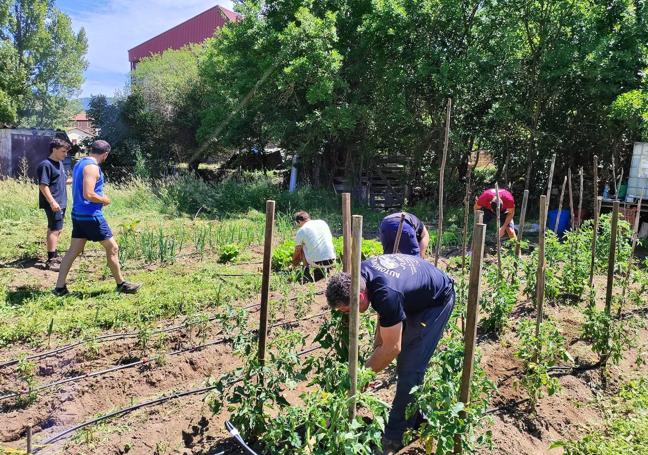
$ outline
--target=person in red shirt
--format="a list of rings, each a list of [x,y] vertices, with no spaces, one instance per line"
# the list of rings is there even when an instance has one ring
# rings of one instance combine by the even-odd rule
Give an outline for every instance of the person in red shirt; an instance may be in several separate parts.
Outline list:
[[[500,213],[501,226],[498,234],[501,238],[506,232],[510,240],[517,240],[513,220],[515,212],[515,202],[512,194],[507,189],[499,189]],[[484,223],[486,224],[495,219],[497,209],[498,197],[495,189],[491,188],[484,191],[480,196],[476,198],[474,210],[484,210]]]

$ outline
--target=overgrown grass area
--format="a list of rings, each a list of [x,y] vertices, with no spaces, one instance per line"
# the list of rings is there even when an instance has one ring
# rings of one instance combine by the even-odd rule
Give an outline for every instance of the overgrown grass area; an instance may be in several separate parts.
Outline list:
[[[49,288],[34,280],[13,288],[4,285],[11,282],[12,275],[7,273],[0,295],[0,317],[5,323],[0,326],[0,347],[16,342],[26,342],[37,343],[43,341],[51,325],[53,333],[65,338],[93,336],[95,331],[147,324],[153,324],[160,319],[192,314],[215,308],[247,298],[257,293],[260,285],[260,278],[252,275],[237,279],[235,286],[219,274],[236,273],[236,268],[209,263],[197,264],[189,270],[185,264],[176,264],[150,271],[140,271],[129,275],[129,279],[144,284],[138,295],[127,296],[114,292],[114,283],[102,270],[99,274],[90,272],[89,267],[98,260],[94,258],[84,258],[71,286],[71,295],[61,298],[52,295]]]
[[[62,338],[90,338],[99,331],[141,326],[161,320],[208,311],[227,303],[242,302],[258,293],[260,282],[259,271],[264,232],[266,198],[276,200],[276,218],[275,241],[276,245],[294,237],[293,211],[307,209],[314,218],[324,218],[335,232],[341,232],[340,203],[334,193],[306,187],[290,195],[284,190],[279,179],[273,175],[247,174],[239,178],[214,185],[188,175],[159,181],[134,180],[120,185],[107,184],[106,193],[113,202],[105,208],[105,215],[120,246],[120,261],[128,280],[144,284],[136,296],[117,295],[100,244],[89,242],[83,256],[78,259],[69,277],[70,296],[58,298],[50,294],[56,278],[56,273],[40,271],[38,264],[45,256],[44,239],[46,224],[44,213],[38,207],[38,188],[34,183],[18,180],[0,180],[0,267],[0,317],[5,323],[0,328],[0,347],[20,342],[39,344],[52,335]],[[365,232],[375,233],[382,213],[355,209],[365,215]],[[71,232],[71,201],[59,246],[61,254],[68,248]],[[283,292],[284,282],[278,276],[271,281],[273,289]],[[244,275],[235,278],[226,275]]]
[[[627,383],[621,390],[618,395],[603,406],[607,417],[602,427],[591,432],[581,439],[576,441],[564,441],[554,445],[563,448],[566,455],[617,455],[621,454],[634,455],[644,454],[648,445],[648,381],[644,379]]]

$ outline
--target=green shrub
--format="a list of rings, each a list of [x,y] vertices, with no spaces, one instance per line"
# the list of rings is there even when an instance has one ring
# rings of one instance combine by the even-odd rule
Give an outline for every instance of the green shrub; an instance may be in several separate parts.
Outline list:
[[[222,247],[221,248],[219,256],[219,263],[226,263],[230,262],[236,258],[240,253],[239,247],[234,244],[227,244]]]

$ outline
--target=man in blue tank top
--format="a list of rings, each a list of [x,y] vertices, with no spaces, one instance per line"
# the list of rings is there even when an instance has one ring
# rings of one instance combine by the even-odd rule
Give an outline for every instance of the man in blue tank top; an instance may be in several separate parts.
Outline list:
[[[422,383],[427,367],[451,315],[455,301],[454,282],[449,276],[418,256],[399,254],[388,254],[370,258],[361,264],[360,301],[360,312],[365,312],[370,305],[377,313],[378,321],[374,343],[374,351],[365,365],[378,373],[397,358],[397,388],[382,442],[384,455],[396,454],[403,446],[402,440],[406,429],[417,424],[417,415],[408,421],[405,416],[406,407],[410,401],[410,392],[413,387]],[[350,311],[351,288],[351,276],[347,273],[340,273],[331,277],[327,286],[326,297],[331,308],[346,313]]]
[[[59,297],[69,293],[66,284],[67,275],[74,261],[84,250],[87,240],[99,242],[105,248],[109,267],[117,285],[116,291],[126,293],[136,293],[141,285],[126,282],[121,273],[118,256],[118,247],[111,230],[103,215],[103,207],[110,204],[110,199],[104,195],[104,177],[99,165],[107,159],[111,149],[110,144],[102,140],[96,140],[91,146],[90,154],[77,162],[73,170],[73,206],[71,215],[73,227],[70,247],[61,263],[57,283],[53,293]]]

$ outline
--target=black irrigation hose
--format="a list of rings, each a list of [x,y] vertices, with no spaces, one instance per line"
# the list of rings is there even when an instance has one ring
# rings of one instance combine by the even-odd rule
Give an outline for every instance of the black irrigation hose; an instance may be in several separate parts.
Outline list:
[[[525,398],[514,402],[512,403],[507,403],[500,406],[495,407],[487,409],[484,414],[491,414],[496,413],[500,411],[510,409],[514,407],[516,407],[529,401],[531,400],[529,398]]]
[[[70,350],[81,345],[85,344],[88,340],[82,340],[42,353],[32,355],[25,358],[25,360],[38,360],[56,355]],[[124,339],[137,337],[139,333],[138,331],[134,331],[130,332],[116,333],[103,335],[92,340],[98,342],[115,341]],[[200,323],[200,321],[194,322],[185,322],[181,324],[160,329],[153,330],[150,335],[156,335],[162,333],[167,333],[171,332]],[[19,359],[14,359],[0,364],[0,369],[15,365],[19,363]],[[244,310],[248,310],[261,305],[259,304],[253,304],[242,308]],[[211,322],[219,318],[221,314],[208,318],[207,322]]]
[[[186,396],[205,393],[215,389],[218,386],[208,386],[181,392],[175,393],[155,399],[144,402],[125,408],[113,412],[76,425],[47,439],[38,445],[38,447],[31,453],[38,453],[46,446],[51,444],[62,438],[83,428],[118,416],[122,416],[144,407],[160,404],[174,399],[181,398]],[[317,346],[299,352],[297,356],[302,356],[321,348],[321,346]],[[229,385],[232,385],[243,380],[243,378],[239,378],[232,381]]]
[[[76,376],[41,385],[33,389],[34,393],[68,383],[99,376],[126,369],[150,363],[150,359],[146,358],[134,362]],[[210,346],[223,343],[230,339],[226,337],[222,337],[203,344],[171,352],[166,355],[170,356],[174,356],[183,354],[189,352],[194,352]],[[316,314],[307,316],[303,318],[273,324],[268,328],[274,328],[293,324],[322,316],[329,312],[321,312]],[[29,392],[11,392],[0,397],[0,402],[6,399],[15,398],[24,395]],[[255,329],[247,333],[256,333]]]

